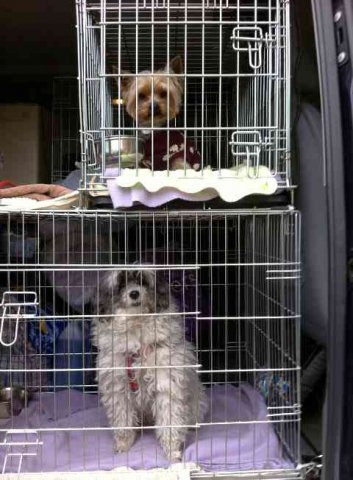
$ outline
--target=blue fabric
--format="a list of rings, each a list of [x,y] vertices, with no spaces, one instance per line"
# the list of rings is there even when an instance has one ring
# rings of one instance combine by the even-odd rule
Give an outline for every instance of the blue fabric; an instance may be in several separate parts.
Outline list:
[[[59,319],[46,319],[45,316],[52,316],[53,312],[47,307],[45,311],[37,307],[29,306],[26,309],[26,314],[35,314],[37,310],[36,318],[31,319],[28,323],[28,339],[35,350],[40,353],[52,354],[54,350],[54,345],[61,333],[65,328],[67,324],[67,320]]]

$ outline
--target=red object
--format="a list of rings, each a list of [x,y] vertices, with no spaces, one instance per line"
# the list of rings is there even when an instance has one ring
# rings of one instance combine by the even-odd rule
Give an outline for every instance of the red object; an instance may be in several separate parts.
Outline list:
[[[0,189],[13,187],[17,186],[8,180],[3,180],[5,181],[0,181]]]
[[[180,131],[170,131],[168,137],[168,132],[164,131],[155,131],[144,141],[144,158],[142,161],[143,165],[154,170],[167,170],[169,161],[169,167],[173,170],[173,164],[177,159],[184,163],[184,158],[189,165],[189,166],[195,170],[199,170],[201,165],[201,157],[194,144],[191,140],[185,140],[185,138]],[[152,150],[152,141],[153,143],[153,153]]]
[[[127,357],[127,364],[128,370],[127,370],[129,382],[130,389],[133,393],[134,392],[138,391],[139,387],[138,383],[137,383],[135,375],[133,370],[133,366],[135,362],[136,358],[138,358],[138,354],[132,354]]]

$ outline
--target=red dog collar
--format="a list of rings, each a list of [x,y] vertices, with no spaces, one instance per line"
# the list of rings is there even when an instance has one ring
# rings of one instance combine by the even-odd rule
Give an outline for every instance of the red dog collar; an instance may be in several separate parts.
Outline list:
[[[134,365],[138,359],[142,359],[142,358],[146,359],[148,355],[153,351],[153,346],[147,345],[142,347],[142,349],[137,351],[136,353],[132,353],[128,354],[126,358],[127,372],[129,383],[130,390],[133,392],[137,392],[139,389],[139,384],[138,384],[134,370]],[[140,354],[142,350],[142,355]]]
[[[138,391],[139,387],[138,383],[137,382],[135,374],[133,370],[133,366],[136,360],[139,356],[137,352],[136,354],[132,354],[128,356],[127,357],[127,371],[129,382],[129,386],[131,391],[134,392]]]

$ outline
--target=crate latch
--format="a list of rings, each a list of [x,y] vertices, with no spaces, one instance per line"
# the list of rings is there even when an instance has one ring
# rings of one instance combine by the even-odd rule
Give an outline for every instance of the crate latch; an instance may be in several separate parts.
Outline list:
[[[251,178],[257,178],[258,174],[260,155],[263,143],[261,134],[259,131],[249,130],[237,130],[232,133],[230,144],[232,154],[236,159],[238,164],[242,163],[247,165],[248,176]]]
[[[271,38],[267,33],[264,35],[262,28],[258,26],[244,25],[238,25],[233,29],[231,38],[233,49],[238,52],[248,52],[248,59],[250,67],[255,70],[260,68],[262,66],[263,56],[263,46],[271,43]]]
[[[17,468],[17,474],[21,473],[23,458],[31,456],[37,456],[40,448],[43,444],[37,430],[25,429],[21,430],[15,429],[17,430],[8,430],[5,434],[4,440],[0,443],[0,447],[6,448],[2,470],[2,474],[5,474],[8,463],[14,463],[10,460],[14,458],[18,459]]]
[[[37,308],[38,304],[36,292],[24,291],[5,291],[3,294],[2,301],[0,305],[2,309],[0,328],[0,343],[6,347],[10,347],[15,344],[17,340],[20,320],[36,318],[37,314]]]

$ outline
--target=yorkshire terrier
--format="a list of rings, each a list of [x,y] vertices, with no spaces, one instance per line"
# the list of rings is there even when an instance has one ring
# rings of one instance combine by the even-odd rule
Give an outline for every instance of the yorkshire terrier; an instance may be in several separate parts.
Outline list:
[[[155,170],[165,170],[168,164],[171,169],[191,168],[198,170],[201,164],[201,158],[194,145],[190,140],[186,140],[179,131],[171,130],[168,135],[166,130],[150,130],[155,128],[168,126],[169,122],[175,119],[181,109],[183,93],[183,79],[177,75],[183,74],[183,62],[180,56],[175,56],[163,69],[157,70],[152,77],[150,70],[141,72],[139,76],[134,77],[129,72],[123,71],[121,78],[121,95],[127,112],[135,121],[137,126],[141,128],[141,132],[145,145],[145,156],[143,161],[144,165]],[[113,70],[116,74],[118,70],[113,66]]]
[[[139,77],[127,76],[128,72],[122,72],[121,85],[121,92],[127,113],[133,118],[140,127],[152,127],[152,119],[154,127],[163,127],[177,116],[181,108],[183,91],[183,82],[182,78],[173,76],[172,74],[183,74],[183,63],[181,57],[177,56],[171,60],[169,64],[163,69],[156,71],[153,78],[150,71],[143,71]],[[165,74],[170,74],[169,81]],[[168,98],[169,100],[169,110],[168,107]]]
[[[138,271],[109,271],[102,279],[98,309],[99,315],[93,319],[93,343],[98,349],[97,365],[98,369],[97,375],[100,397],[110,424],[114,429],[115,451],[120,452],[127,452],[134,443],[139,426],[154,424],[156,428],[156,436],[170,461],[179,461],[182,456],[182,451],[188,432],[188,427],[202,421],[208,407],[207,397],[197,372],[197,362],[194,346],[185,339],[185,329],[183,316],[178,313],[178,308],[170,293],[169,285],[161,278],[156,279],[156,273],[148,270]]]

